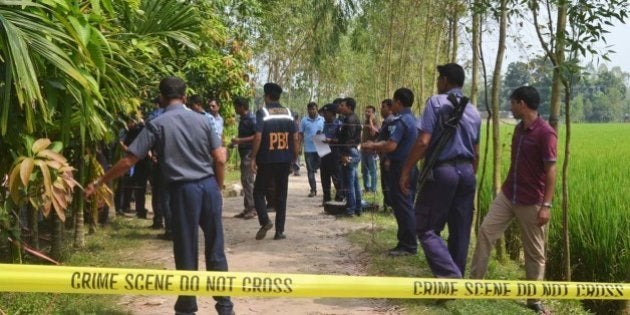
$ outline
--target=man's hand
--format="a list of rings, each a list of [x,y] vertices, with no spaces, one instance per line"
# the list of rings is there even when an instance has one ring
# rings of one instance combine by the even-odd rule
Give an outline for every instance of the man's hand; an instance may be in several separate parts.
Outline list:
[[[543,226],[549,222],[550,218],[550,211],[549,207],[543,206],[539,209],[538,213],[537,218],[539,226]]]
[[[399,186],[401,191],[404,195],[408,195],[410,193],[410,189],[409,176],[408,172],[402,172],[400,178],[399,182]]]
[[[253,158],[251,162],[250,167],[251,171],[255,174],[257,171],[257,164],[255,158]]]
[[[351,157],[349,156],[342,156],[341,159],[342,165],[346,166],[347,164],[351,162]]]
[[[84,190],[84,196],[87,200],[88,199],[96,192],[96,186],[93,184],[95,183],[91,183],[87,185]]]
[[[231,144],[236,145],[238,145],[240,141],[240,139],[238,138],[232,138],[231,140]]]

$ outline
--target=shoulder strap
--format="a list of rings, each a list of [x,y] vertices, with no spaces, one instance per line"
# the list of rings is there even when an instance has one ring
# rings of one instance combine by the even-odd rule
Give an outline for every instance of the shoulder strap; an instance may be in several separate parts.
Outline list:
[[[449,94],[446,99],[454,106],[454,110],[448,119],[443,123],[447,126],[454,128],[456,128],[460,121],[462,117],[466,107],[470,100],[465,96],[464,96],[458,101],[456,96],[453,94]]]

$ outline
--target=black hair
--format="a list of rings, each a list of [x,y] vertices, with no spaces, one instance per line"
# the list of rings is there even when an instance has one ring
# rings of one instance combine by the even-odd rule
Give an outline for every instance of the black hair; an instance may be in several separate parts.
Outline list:
[[[309,102],[307,105],[307,109],[309,109],[313,108],[317,109],[317,103],[313,102]]]
[[[510,100],[520,101],[524,101],[528,108],[535,110],[537,110],[540,104],[540,96],[538,92],[534,87],[528,86],[521,86],[513,91],[510,96]]]
[[[159,85],[159,89],[162,96],[168,101],[175,99],[181,99],[185,97],[186,89],[186,83],[182,79],[175,77],[168,77],[161,80]]]
[[[404,107],[410,107],[413,105],[414,99],[414,95],[412,91],[410,89],[406,88],[400,88],[396,90],[392,99],[400,101]]]
[[[248,98],[242,97],[236,97],[233,102],[235,107],[239,107],[245,109],[245,110],[249,110],[249,104],[250,100]]]
[[[263,88],[264,92],[264,94],[269,96],[270,100],[274,101],[278,101],[282,92],[282,89],[278,84],[269,82],[271,83],[266,83]]]
[[[365,109],[370,109],[374,112],[376,112],[376,110],[375,106],[369,105],[365,107],[367,108]]]
[[[465,79],[465,74],[463,68],[459,65],[455,63],[447,63],[449,64],[439,65],[436,67],[440,77],[445,77],[449,83],[458,87],[463,87]]]
[[[382,104],[386,104],[387,107],[391,107],[393,104],[393,100],[388,98],[389,99],[385,99],[380,103]]]
[[[333,100],[332,104],[337,105],[339,105],[343,100],[343,98],[337,98]]]
[[[356,107],[356,101],[355,99],[351,97],[346,97],[348,98],[345,98],[341,101],[345,102],[348,107],[354,112],[354,111]]]
[[[202,106],[203,105],[203,101],[200,95],[193,95],[188,98],[188,104],[191,105],[198,104]]]

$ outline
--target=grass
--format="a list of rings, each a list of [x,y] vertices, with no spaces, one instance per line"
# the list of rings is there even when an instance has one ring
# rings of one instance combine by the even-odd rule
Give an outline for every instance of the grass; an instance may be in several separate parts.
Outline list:
[[[74,251],[70,248],[66,248],[64,252],[64,265],[75,266],[122,267],[129,268],[160,268],[164,267],[138,260],[129,259],[129,253],[138,247],[138,240],[148,236],[150,230],[145,228],[149,221],[144,220],[115,218],[107,228],[100,229],[94,234],[86,236],[86,247],[79,251]],[[10,314],[14,315],[27,314],[131,314],[120,307],[117,301],[120,296],[112,295],[60,294],[48,293],[14,293],[0,292],[0,314]],[[70,232],[66,231],[67,238]]]
[[[364,249],[363,262],[367,268],[367,273],[376,276],[434,278],[421,251],[417,256],[389,257],[386,251],[396,245],[396,224],[392,215],[380,213],[367,213],[363,217],[350,219],[370,223],[371,227],[348,233],[348,240]],[[417,299],[392,299],[388,302],[396,305],[407,314],[486,314],[490,311],[494,314],[533,314],[530,310],[525,307],[525,301],[503,300],[453,300],[442,302],[437,300]],[[502,262],[492,259],[489,266],[488,279],[521,279],[525,276],[520,265],[510,261]],[[589,314],[581,308],[579,301],[563,301],[551,300],[545,302],[548,308],[559,314]],[[474,240],[470,242],[474,244]]]

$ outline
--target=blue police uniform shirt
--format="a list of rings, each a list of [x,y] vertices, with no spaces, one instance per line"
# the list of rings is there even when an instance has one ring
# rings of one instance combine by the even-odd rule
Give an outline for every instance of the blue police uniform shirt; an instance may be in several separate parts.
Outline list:
[[[209,124],[206,118],[180,104],[171,104],[165,109],[164,113],[148,122],[145,127],[129,147],[128,152],[141,159],[145,157],[150,149],[154,149],[157,154],[161,173],[166,183],[178,181],[190,181],[204,178],[214,174],[213,167],[214,162],[210,152],[221,147],[221,140],[213,126]]]
[[[337,119],[336,118],[330,123],[324,121],[323,132],[327,139],[337,139],[338,135],[338,132],[341,125],[341,122]]]
[[[156,118],[164,112],[164,108],[160,108],[162,107],[155,109],[149,113],[148,117],[145,119],[145,123],[147,123],[152,120]]]
[[[303,134],[304,144],[304,152],[308,152],[310,153],[317,152],[315,145],[313,141],[313,137],[319,132],[322,132],[324,127],[324,119],[319,114],[314,118],[307,116],[301,119],[299,132]]]
[[[293,136],[297,130],[291,113],[289,109],[281,106],[279,103],[270,103],[256,112],[256,132],[261,132],[261,144],[255,161],[259,164],[284,163],[291,163],[293,160],[293,153],[295,144],[293,140]]]
[[[468,103],[454,135],[450,142],[445,146],[437,158],[437,161],[444,161],[458,158],[465,159],[474,159],[475,155],[474,148],[479,142],[481,119],[476,107]],[[454,94],[459,101],[463,96],[462,88],[455,88],[443,94],[434,95],[428,99],[425,107],[421,121],[421,131],[426,132],[432,135],[431,141],[426,156],[430,156],[432,152],[433,146],[438,136],[443,130],[442,121],[442,117],[448,117],[455,107],[447,100],[448,94]]]
[[[256,130],[256,118],[252,112],[248,111],[247,113],[239,118],[238,133],[238,138],[242,138],[249,137],[255,134]],[[252,150],[252,143],[250,142],[248,143],[242,143],[238,145],[239,152],[249,151]]]
[[[384,141],[389,140],[390,136],[389,128],[388,128],[395,118],[395,114],[390,114],[389,116],[385,118],[378,133],[377,140],[378,141]]]
[[[404,108],[402,112],[394,117],[394,119],[388,124],[387,128],[390,135],[389,140],[396,142],[397,146],[395,150],[387,154],[388,158],[393,161],[400,162],[405,161],[410,151],[418,136],[418,132],[416,120],[410,108]]]

